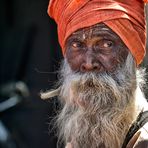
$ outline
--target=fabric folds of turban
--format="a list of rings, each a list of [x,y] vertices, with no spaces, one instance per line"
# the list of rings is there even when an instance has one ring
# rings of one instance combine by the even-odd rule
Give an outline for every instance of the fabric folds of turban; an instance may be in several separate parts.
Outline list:
[[[136,61],[137,65],[139,65],[142,61],[144,57],[146,48],[146,28],[144,8],[144,1],[142,0],[51,0],[48,7],[48,13],[56,22],[58,26],[58,32],[59,42],[62,48],[63,55],[65,52],[65,44],[66,40],[71,34],[79,29],[97,24],[97,23],[101,23],[103,22],[105,24],[115,32],[123,41],[129,49]]]

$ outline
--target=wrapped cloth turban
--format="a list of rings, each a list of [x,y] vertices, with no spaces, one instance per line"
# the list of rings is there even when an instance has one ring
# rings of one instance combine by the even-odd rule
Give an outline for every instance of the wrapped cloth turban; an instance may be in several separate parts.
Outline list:
[[[63,55],[65,52],[65,44],[66,40],[71,34],[79,29],[97,24],[97,23],[101,23],[103,22],[105,24],[115,32],[122,40],[128,48],[132,54],[136,61],[137,65],[139,65],[142,61],[144,57],[146,48],[146,26],[144,8],[145,4],[143,3],[148,2],[148,0],[51,0],[49,3],[48,9],[48,13],[56,22],[58,26],[58,32],[59,42],[62,48]]]

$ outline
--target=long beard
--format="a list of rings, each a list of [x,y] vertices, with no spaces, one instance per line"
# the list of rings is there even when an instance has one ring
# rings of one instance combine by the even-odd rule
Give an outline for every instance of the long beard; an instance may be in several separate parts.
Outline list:
[[[122,144],[126,134],[130,126],[135,119],[137,115],[135,104],[135,91],[137,87],[136,73],[134,60],[130,54],[129,54],[126,61],[123,65],[120,65],[114,73],[89,73],[83,74],[77,73],[73,73],[65,59],[61,72],[61,79],[60,81],[61,85],[61,89],[60,93],[59,98],[63,107],[61,111],[57,117],[57,125],[59,129],[59,139],[65,143],[70,142],[72,143],[73,148],[120,148]]]

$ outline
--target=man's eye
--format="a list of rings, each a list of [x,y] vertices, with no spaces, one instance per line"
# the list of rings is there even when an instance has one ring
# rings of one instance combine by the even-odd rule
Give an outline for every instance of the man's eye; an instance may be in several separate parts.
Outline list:
[[[106,41],[103,43],[103,47],[106,48],[111,48],[113,46],[113,42],[111,41]]]
[[[74,48],[82,48],[83,46],[84,45],[80,42],[74,42],[70,45]]]
[[[98,42],[97,41],[96,47],[99,49],[108,49],[112,48],[113,44],[113,42],[109,40],[102,40]]]

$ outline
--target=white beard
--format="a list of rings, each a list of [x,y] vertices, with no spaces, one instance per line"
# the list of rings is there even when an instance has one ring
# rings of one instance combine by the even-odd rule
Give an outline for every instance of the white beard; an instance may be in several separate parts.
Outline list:
[[[64,65],[61,71],[61,79],[60,81],[61,85],[61,89],[59,99],[63,107],[60,113],[57,117],[57,125],[59,129],[59,139],[66,144],[67,142],[71,142],[74,148],[121,148],[123,142],[127,132],[129,128],[133,122],[136,118],[139,111],[136,105],[136,98],[135,96],[137,88],[140,90],[138,86],[143,82],[142,78],[143,78],[142,70],[137,70],[133,59],[129,53],[125,64],[117,68],[116,72],[113,74],[104,73],[100,74],[92,73],[81,74],[72,72],[66,60],[64,61]],[[138,71],[140,77],[137,78],[136,71]]]

